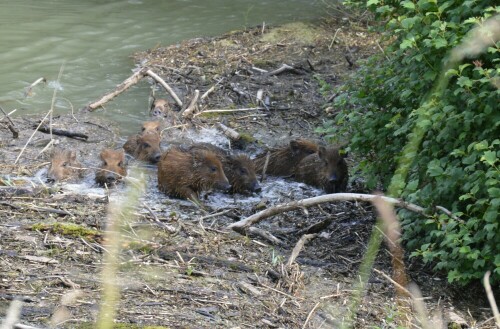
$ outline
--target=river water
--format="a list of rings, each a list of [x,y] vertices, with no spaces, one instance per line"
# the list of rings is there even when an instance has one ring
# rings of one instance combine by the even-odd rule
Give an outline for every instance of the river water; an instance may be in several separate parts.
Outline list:
[[[14,1],[0,0],[0,106],[7,111],[17,110],[16,115],[48,112],[53,94],[57,88],[56,114],[79,109],[98,98],[131,75],[134,64],[130,57],[132,53],[159,45],[171,45],[188,38],[216,35],[228,31],[265,23],[274,25],[296,20],[311,20],[324,14],[324,6],[320,0],[256,1],[238,0],[164,0],[99,1],[95,0],[18,0]],[[150,86],[143,81],[111,102],[97,115],[112,118],[125,130],[137,130],[137,124],[146,117]],[[46,77],[47,83],[36,87],[32,96],[24,97],[25,88],[40,77]],[[58,84],[57,78],[62,65],[64,70]]]

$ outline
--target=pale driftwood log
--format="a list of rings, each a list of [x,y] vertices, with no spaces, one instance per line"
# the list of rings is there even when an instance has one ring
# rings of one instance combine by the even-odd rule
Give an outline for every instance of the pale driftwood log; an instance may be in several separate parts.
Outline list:
[[[278,205],[271,208],[266,209],[235,223],[233,223],[227,227],[240,233],[245,231],[252,225],[264,219],[287,211],[314,206],[322,203],[342,201],[355,201],[370,202],[377,198],[381,198],[387,202],[396,206],[421,214],[425,212],[425,209],[417,205],[405,202],[394,198],[376,195],[351,193],[338,193],[334,194],[329,194],[300,200]]]
[[[233,129],[230,128],[221,123],[217,123],[216,126],[223,134],[227,136],[230,140],[235,141],[239,140],[241,136],[240,135],[238,132]]]
[[[194,110],[195,111],[200,92],[199,90],[195,90],[195,93],[188,107],[183,111],[182,116],[184,118],[192,118],[193,114]]]
[[[287,266],[291,266],[295,261],[295,260],[306,243],[317,236],[317,234],[304,234],[299,240],[296,244],[291,254],[287,263]]]
[[[143,68],[132,75],[115,88],[115,90],[103,96],[98,100],[86,106],[84,110],[91,112],[100,107],[111,100],[115,97],[120,94],[126,90],[130,87],[138,83],[146,74],[148,70],[147,68]]]
[[[171,87],[159,76],[149,69],[147,69],[145,73],[163,86],[172,97],[180,108],[181,106],[182,108],[183,104],[182,102]]]

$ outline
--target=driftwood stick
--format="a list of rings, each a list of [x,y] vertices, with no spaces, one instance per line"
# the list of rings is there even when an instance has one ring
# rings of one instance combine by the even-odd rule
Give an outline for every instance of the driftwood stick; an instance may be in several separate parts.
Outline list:
[[[25,89],[24,97],[26,98],[27,97],[31,95],[33,88],[37,85],[42,82],[46,83],[46,78],[42,77],[41,77],[35,81]]]
[[[381,198],[387,202],[399,207],[418,213],[423,214],[425,209],[417,205],[405,202],[394,198],[376,195],[351,193],[338,193],[334,194],[329,194],[300,200],[278,205],[271,208],[266,209],[235,223],[233,223],[227,227],[240,233],[245,232],[248,227],[266,218],[285,212],[301,208],[304,208],[328,202],[345,201],[359,201],[370,202],[377,198]]]
[[[192,118],[193,114],[194,110],[195,112],[197,102],[200,94],[200,92],[199,90],[195,90],[195,93],[188,107],[183,111],[182,116],[184,118]]]
[[[223,134],[227,136],[230,140],[235,141],[239,140],[241,136],[240,135],[238,132],[233,129],[228,127],[221,123],[217,123],[216,126]]]
[[[172,88],[159,76],[151,70],[147,69],[144,74],[146,74],[162,85],[172,97],[174,99],[178,106],[182,107],[183,105],[182,101],[179,98]]]
[[[293,250],[287,263],[287,266],[291,266],[294,263],[300,252],[306,243],[317,236],[317,234],[304,234],[299,240],[296,244]]]
[[[14,123],[13,122],[10,118],[8,114],[4,111],[2,107],[0,105],[0,108],[1,112],[2,112],[9,122],[7,124],[8,129],[12,132],[14,140],[15,138],[16,140],[19,136],[19,132],[15,127]],[[3,121],[3,118],[2,119]]]
[[[65,130],[60,129],[52,128],[52,134],[62,136],[70,137],[70,138],[87,140],[88,136],[82,133],[73,132]],[[35,124],[34,128],[41,132],[50,134],[50,129],[47,125],[43,125],[38,127]]]
[[[130,87],[136,84],[145,76],[148,69],[147,68],[143,68],[132,75],[115,88],[115,90],[103,96],[98,100],[88,105],[83,109],[91,112],[100,107],[111,100],[115,97],[120,94],[126,90]]]
[[[251,108],[231,109],[220,109],[208,110],[196,113],[195,115],[194,113],[194,117],[205,114],[206,113],[229,113],[236,112],[255,111],[261,110],[265,109],[261,107],[256,107],[255,108]]]
[[[286,71],[292,71],[297,72],[297,70],[291,66],[290,66],[286,64],[281,64],[283,65],[279,68],[268,73],[268,75],[277,75],[282,73]]]

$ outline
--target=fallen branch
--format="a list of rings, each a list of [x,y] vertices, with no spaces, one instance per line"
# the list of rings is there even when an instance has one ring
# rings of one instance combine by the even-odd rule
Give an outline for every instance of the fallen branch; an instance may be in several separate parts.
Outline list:
[[[266,218],[285,212],[305,207],[308,207],[328,202],[345,201],[355,201],[370,202],[377,198],[381,198],[387,202],[399,207],[418,213],[423,214],[425,209],[417,205],[409,203],[393,198],[383,196],[366,194],[346,193],[338,193],[334,194],[329,194],[300,200],[278,205],[271,208],[266,209],[235,223],[233,223],[227,227],[240,233],[245,232],[248,227]]]
[[[194,117],[208,113],[229,113],[238,112],[253,111],[264,110],[264,108],[260,107],[254,107],[256,108],[251,108],[231,109],[220,109],[208,110],[196,113],[195,115],[194,113]]]
[[[188,107],[183,111],[182,116],[184,118],[192,118],[193,114],[194,110],[195,112],[197,102],[200,94],[199,90],[195,90],[195,93]]]
[[[316,234],[304,234],[299,240],[296,244],[291,254],[287,263],[287,266],[291,266],[294,263],[300,252],[306,243],[313,239],[318,235]]]
[[[171,87],[159,76],[149,69],[146,69],[145,74],[146,74],[162,85],[172,97],[174,99],[178,106],[182,108],[183,104],[182,102]]]
[[[149,68],[143,68],[132,75],[115,88],[115,90],[103,96],[98,100],[90,104],[83,109],[91,112],[100,107],[111,100],[115,97],[120,94],[126,90],[130,87],[138,83],[146,74]]]
[[[51,129],[46,125],[38,126],[34,125],[34,128],[41,132],[50,134],[51,133],[54,135],[65,136],[70,138],[87,140],[88,136],[82,133],[73,132],[65,130],[60,129],[52,128],[52,132]]]

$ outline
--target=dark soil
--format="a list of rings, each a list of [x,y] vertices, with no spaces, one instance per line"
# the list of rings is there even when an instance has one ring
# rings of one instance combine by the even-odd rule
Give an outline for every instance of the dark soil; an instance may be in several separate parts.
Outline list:
[[[21,298],[23,305],[19,323],[48,327],[57,323],[66,328],[93,328],[99,312],[103,279],[101,273],[110,243],[104,232],[109,214],[131,207],[122,220],[118,274],[112,279],[121,290],[115,320],[126,328],[154,326],[181,328],[304,328],[339,328],[348,313],[360,264],[375,221],[372,205],[353,202],[334,203],[284,213],[267,219],[256,225],[279,239],[278,245],[259,236],[244,236],[226,229],[228,225],[273,205],[321,194],[319,190],[285,179],[270,178],[263,182],[263,194],[226,196],[215,192],[203,196],[210,213],[204,212],[189,202],[168,198],[157,191],[156,169],[131,162],[131,167],[143,168],[140,174],[131,169],[132,185],[143,180],[146,190],[135,205],[124,183],[108,191],[92,185],[100,148],[121,146],[125,137],[110,122],[99,122],[89,112],[72,116],[53,118],[54,127],[93,136],[88,141],[56,136],[59,146],[78,150],[87,170],[83,185],[59,184],[48,187],[43,178],[49,152],[41,152],[50,140],[49,134],[36,133],[18,161],[14,163],[41,117],[29,117],[13,120],[21,136],[15,140],[2,119],[0,127],[0,311],[5,315],[12,299]],[[333,87],[338,86],[370,55],[378,51],[378,36],[353,25],[325,22],[315,25],[296,23],[274,28],[262,27],[229,33],[220,37],[189,40],[177,45],[156,48],[133,56],[140,65],[149,67],[172,85],[187,107],[196,89],[202,94],[214,86],[214,91],[198,103],[198,110],[191,121],[183,121],[191,130],[164,130],[163,148],[180,136],[197,141],[219,121],[241,133],[243,142],[232,144],[254,155],[269,146],[282,145],[295,137],[306,137],[325,142],[314,130],[335,116],[336,109],[324,106],[335,97]],[[494,328],[488,308],[482,308],[481,293],[469,294],[449,286],[443,278],[417,262],[407,260],[408,274],[420,287],[431,316],[437,322],[441,313],[443,324],[460,322],[456,317],[477,328]],[[373,272],[355,320],[355,327],[394,328],[418,323],[409,303],[396,303],[393,284],[377,272]],[[296,243],[311,225],[331,220],[303,249],[294,263],[288,266],[287,261]],[[389,252],[383,247],[373,268],[391,275],[391,260]],[[223,113],[198,113],[215,109],[243,109],[257,107],[264,109]],[[351,179],[348,192],[364,192],[357,179]],[[292,68],[273,75],[267,74],[284,64]],[[173,100],[162,91],[156,90],[155,97],[167,97],[173,105]],[[264,105],[256,99],[260,89]],[[228,141],[219,135],[218,141]]]

